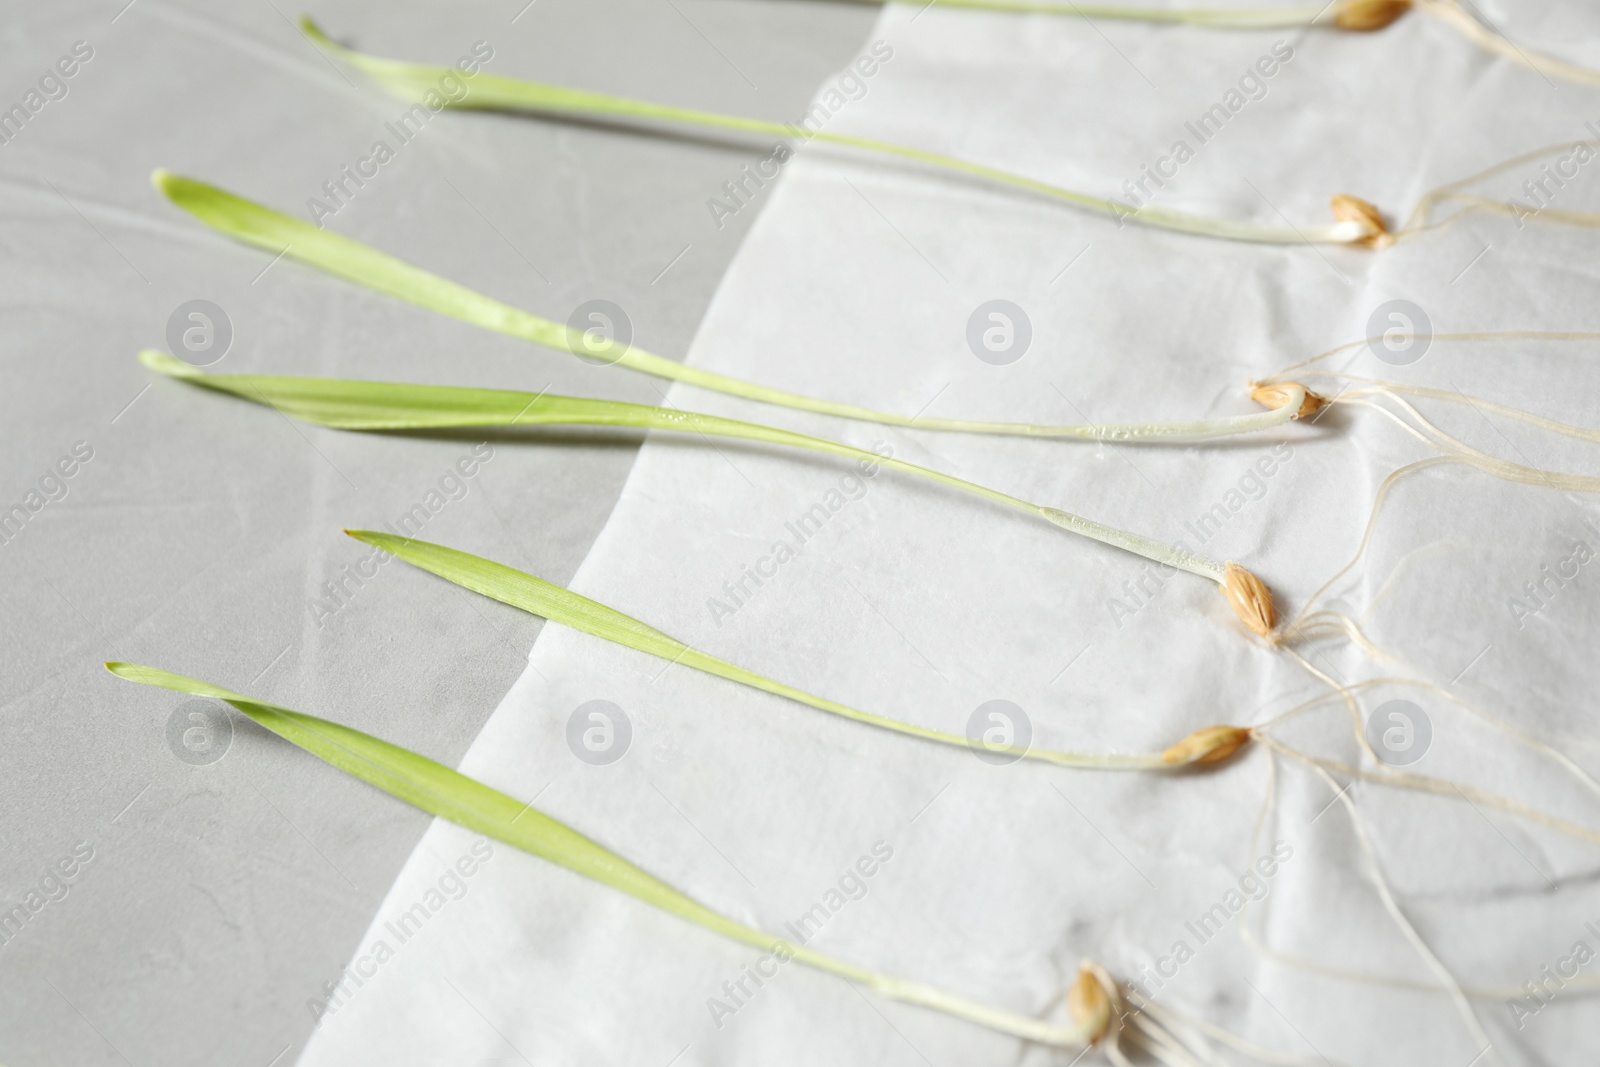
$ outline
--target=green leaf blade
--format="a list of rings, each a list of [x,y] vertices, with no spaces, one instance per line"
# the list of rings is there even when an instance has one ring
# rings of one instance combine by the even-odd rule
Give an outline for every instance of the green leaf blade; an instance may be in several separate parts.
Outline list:
[[[109,662],[106,669],[126,680],[226,702],[262,726],[343,771],[429,813],[495,839],[745,943],[768,947],[780,940],[732,922],[583,835],[534,808],[435,761],[352,728],[256,700],[197,679],[147,666]]]
[[[684,122],[787,137],[795,136],[796,131],[787,125],[641,101],[613,95],[507,76],[480,70],[470,75],[452,66],[407,62],[362,52],[334,42],[310,17],[303,17],[299,25],[308,38],[331,56],[362,72],[399,99],[415,101],[435,92],[444,107],[460,110],[497,110],[609,115]],[[442,93],[439,88],[450,78],[467,87],[459,97]]]
[[[463,587],[539,617],[651,655],[674,661],[690,650],[687,645],[619,611],[537,577],[478,556],[433,543],[371,530],[344,530],[350,536]]]
[[[351,431],[436,429],[539,424],[541,416],[570,398],[553,397],[541,406],[538,395],[514,391],[271,375],[205,373],[161,351],[145,350],[140,353],[141,362],[155,371],[196,385],[270,407],[307,422]],[[570,406],[575,413],[581,411],[581,401]]]
[[[503,303],[364,244],[201,181],[158,169],[152,173],[152,184],[169,200],[207,225],[246,244],[305,263],[368,288],[463,321],[560,350],[573,351],[567,327]]]
[[[109,662],[106,669],[123,679],[180,693],[225,701],[260,725],[341,770],[424,811],[544,859],[727,938],[772,953],[784,953],[805,964],[867,986],[887,996],[939,1010],[1025,1039],[1060,1046],[1082,1043],[1086,1035],[1083,1026],[1063,1027],[956,997],[929,986],[870,971],[752,928],[714,911],[589,838],[532,807],[423,756],[348,727],[257,700],[200,680],[144,665]]]
[[[146,363],[166,373],[292,413],[317,423],[346,429],[365,430],[500,425],[578,425],[660,430],[723,437],[807,450],[880,466],[936,482],[991,502],[1041,518],[1074,533],[1219,582],[1224,565],[1132,532],[1120,530],[1056,508],[1045,507],[952,475],[842,443],[769,426],[698,413],[612,401],[453,387],[273,376],[207,374],[164,355],[145,356]]]
[[[660,104],[481,72],[466,81],[467,91],[457,99],[437,93],[443,78],[460,75],[454,68],[404,62],[355,51],[334,42],[307,20],[303,25],[314,42],[331,56],[351,65],[402,99],[414,99],[432,89],[447,108],[572,114],[674,122],[703,127],[759,133],[794,140],[819,141],[924,164],[1022,190],[1120,220],[1127,218],[1152,226],[1205,237],[1266,244],[1349,244],[1357,236],[1341,225],[1276,226],[1205,216],[1150,205],[1134,208],[1113,199],[1080,192],[979,163],[892,142]],[[1310,25],[1319,13],[1316,9],[1211,9],[1094,8],[1102,16],[1144,21],[1186,21],[1219,27]],[[969,0],[961,6],[1084,16],[1073,3],[1051,5]]]
[[[973,743],[967,738],[871,713],[801,690],[695,648],[613,608],[531,575],[473,554],[424,541],[376,531],[346,529],[348,535],[458,585],[534,615],[638,651],[866,725],[954,747],[967,748]],[[1086,754],[1028,747],[1025,757],[1064,766],[1108,770],[1169,770],[1158,754],[1140,755]]]
[[[581,357],[592,356],[583,332],[511,306],[374,249],[200,181],[157,170],[152,177],[157,189],[208,226],[253,246],[297,260],[370,289],[477,326]],[[1211,419],[1080,426],[1057,426],[902,415],[794,393],[688,366],[629,344],[614,360],[614,364],[637,372],[767,404],[879,424],[952,432],[1133,442],[1165,440],[1203,440],[1259,431],[1286,422],[1292,410]]]

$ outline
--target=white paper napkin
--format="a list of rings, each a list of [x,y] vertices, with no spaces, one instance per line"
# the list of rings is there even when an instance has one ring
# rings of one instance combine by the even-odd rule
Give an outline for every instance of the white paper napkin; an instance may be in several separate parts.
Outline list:
[[[814,948],[1024,1013],[1053,1014],[1081,958],[1093,957],[1170,1005],[1305,1061],[1368,1064],[1580,1063],[1600,1050],[1597,1003],[1566,982],[1533,1014],[1492,995],[1471,1002],[1498,1050],[1487,1059],[1429,969],[1378,900],[1347,814],[1327,784],[1296,763],[1278,765],[1276,802],[1251,850],[1270,762],[1259,748],[1219,771],[1176,778],[1009,765],[875,731],[549,625],[460,769],[544,809],[726,914],[776,932],[809,914]],[[785,164],[689,355],[694,365],[792,390],[906,413],[1049,422],[1182,418],[1250,412],[1246,381],[1365,334],[1375,310],[1395,299],[1421,307],[1436,331],[1595,328],[1596,234],[1483,216],[1385,251],[1252,247],[1125,226],[1040,199],[811,145]],[[1258,723],[1324,690],[1307,673],[1242,630],[1214,586],[934,486],[809,455],[657,434],[642,450],[625,494],[573,586],[709,652],[851,705],[957,733],[993,699],[1023,708],[1036,745],[1148,752],[1212,722]],[[828,128],[925,147],[1111,196],[1186,141],[1193,152],[1156,196],[1159,204],[1276,224],[1322,224],[1330,193],[1356,193],[1402,216],[1424,191],[1544,143],[1587,137],[1600,97],[1487,56],[1419,14],[1377,35],[1222,32],[889,5],[874,35],[893,52],[828,119]],[[951,1064],[1064,1062],[1068,1059],[789,965],[756,984],[759,955],[523,854],[436,822],[394,886],[301,1063]],[[1377,663],[1339,643],[1310,654],[1340,679],[1418,673],[1538,736],[1593,739],[1597,607],[1590,562],[1520,615],[1510,601],[1600,538],[1593,499],[1441,466],[1398,484],[1337,604],[1412,668]],[[669,402],[835,437],[1252,566],[1290,613],[1354,554],[1382,478],[1429,451],[1376,413],[1341,407],[1317,423],[1212,447],[1126,447],[908,432],[810,417],[674,387]],[[1484,804],[1356,784],[1350,790],[1406,918],[1466,986],[1513,990],[1600,940],[1596,849]],[[1590,345],[1436,341],[1415,364],[1394,368],[1362,348],[1339,359],[1351,371],[1471,394],[1591,426],[1600,373]],[[1437,695],[1393,687],[1363,694],[1363,713],[1394,697],[1422,707],[1433,738],[1415,770],[1493,789],[1593,826],[1595,801],[1568,774]],[[1447,431],[1517,463],[1594,472],[1594,449],[1460,406],[1429,406]],[[1015,363],[984,362],[968,344],[969,318],[992,299],[1024,309],[1032,339]],[[1569,4],[1535,19],[1485,4],[1487,16],[1531,44],[1575,54],[1600,17]],[[584,762],[568,742],[571,717],[597,699],[622,709],[632,736],[616,763]],[[1333,703],[1280,731],[1290,743],[1356,764],[1348,711]],[[1392,981],[1355,982],[1252,952],[1239,935],[1248,920],[1278,954]],[[1236,89],[1244,102],[1203,145],[1189,126]],[[1586,170],[1558,195],[1574,211],[1600,205]],[[1596,767],[1593,743],[1561,742],[1571,758]],[[1488,189],[1505,198],[1537,169]]]

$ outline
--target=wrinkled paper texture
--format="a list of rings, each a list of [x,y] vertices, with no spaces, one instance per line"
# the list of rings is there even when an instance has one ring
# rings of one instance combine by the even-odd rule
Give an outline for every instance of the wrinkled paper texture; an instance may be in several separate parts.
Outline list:
[[[873,730],[549,625],[522,675],[460,768],[540,807],[729,916],[780,934],[806,915],[812,948],[1023,1013],[1065,1019],[1062,996],[1086,956],[1174,1007],[1304,1062],[1463,1065],[1483,1051],[1431,970],[1382,906],[1348,814],[1330,784],[1298,762],[1271,759],[1260,746],[1209,772],[1164,777],[1011,765]],[[1051,423],[1203,417],[1251,412],[1248,381],[1397,323],[1378,310],[1405,300],[1438,332],[1597,328],[1594,232],[1483,214],[1382,251],[1245,245],[1154,231],[996,187],[812,144],[784,164],[689,353],[693,366],[893,412]],[[733,442],[653,435],[573,587],[713,654],[853,706],[959,734],[990,700],[1019,707],[1036,746],[1150,752],[1210,723],[1257,724],[1327,692],[1326,684],[1243,630],[1214,586],[963,495],[877,468]],[[1108,196],[1159,167],[1158,205],[1277,225],[1323,225],[1331,193],[1361,195],[1402,220],[1423,192],[1539,146],[1600,136],[1600,95],[1482,54],[1441,23],[1415,13],[1381,34],[1224,32],[889,5],[874,36],[893,56],[818,92],[826,128],[924,147]],[[435,822],[386,900],[301,1063],[1062,1064],[1072,1060],[739,947],[541,861]],[[1592,793],[1565,769],[1448,699],[1447,692],[1597,769],[1593,708],[1600,512],[1592,498],[1440,464],[1396,482],[1360,559],[1321,604],[1354,616],[1392,663],[1328,638],[1299,650],[1334,679],[1419,676],[1441,689],[1386,685],[1360,691],[1359,716],[1404,698],[1425,714],[1432,739],[1412,770],[1500,792],[1587,826],[1600,826]],[[1356,553],[1383,478],[1432,451],[1373,409],[1342,404],[1315,422],[1211,446],[1129,446],[936,434],[814,417],[675,386],[666,402],[827,435],[1252,567],[1291,616]],[[1600,964],[1572,962],[1579,942],[1600,952],[1596,848],[1482,803],[1357,782],[1348,790],[1403,914],[1462,985],[1504,1063],[1576,1063],[1600,1052],[1600,1005],[1578,987]],[[1592,427],[1600,370],[1588,343],[1452,341],[1436,337],[1403,367],[1360,345],[1321,366],[1506,403]],[[1416,401],[1445,431],[1516,464],[1595,472],[1594,447],[1458,404]],[[1486,13],[1525,43],[1594,63],[1600,16],[1565,3],[1539,15],[1496,5]],[[1275,730],[1285,743],[1367,769],[1344,704],[1330,700]],[[1030,338],[1004,366],[977,357],[968,321],[993,299],[1022,308]],[[582,742],[590,701],[610,701],[627,719],[625,755],[603,766],[576,757]],[[1592,175],[1574,162],[1553,208],[1596,210]],[[1202,142],[1193,123],[1232,92],[1243,102]],[[1541,174],[1536,164],[1481,187],[1500,202]],[[1506,998],[1531,980],[1554,992],[1518,1013]]]

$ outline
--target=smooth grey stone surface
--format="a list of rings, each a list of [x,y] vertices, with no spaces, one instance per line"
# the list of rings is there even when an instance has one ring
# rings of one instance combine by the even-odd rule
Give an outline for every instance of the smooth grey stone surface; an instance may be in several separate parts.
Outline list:
[[[471,384],[655,401],[659,383],[450,321],[216,236],[151,190],[149,171],[166,166],[303,216],[323,184],[388,138],[395,153],[326,225],[542,315],[562,321],[582,302],[604,298],[627,311],[636,345],[680,359],[760,200],[716,225],[705,201],[769,148],[506,115],[443,112],[403,145],[384,132],[405,107],[316,52],[291,23],[301,11],[273,0],[0,3],[0,111],[22,101],[79,41],[92,53],[0,149],[0,510],[24,506],[0,545],[0,912],[0,1037],[0,1064],[290,1064],[313,1025],[305,1004],[343,965],[427,818],[271,737],[236,713],[112,678],[99,664],[112,658],[159,665],[341,721],[453,764],[521,670],[540,622],[392,561],[379,568],[340,527],[395,525],[562,582],[571,577],[616,501],[637,445],[628,435],[554,433],[482,446],[475,435],[359,436],[295,424],[272,410],[161,379],[135,360],[140,347],[165,347],[171,313],[189,301],[208,300],[226,314],[232,344],[211,369]],[[378,5],[322,0],[312,13],[335,38],[381,55],[449,64],[483,40],[494,50],[487,71],[791,122],[867,37],[876,8],[792,0],[560,0]]]

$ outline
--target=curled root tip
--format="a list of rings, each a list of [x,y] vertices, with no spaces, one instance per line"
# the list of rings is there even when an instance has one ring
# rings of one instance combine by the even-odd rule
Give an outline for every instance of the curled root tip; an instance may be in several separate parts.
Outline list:
[[[1240,619],[1256,634],[1271,641],[1276,622],[1276,614],[1269,588],[1249,570],[1229,561],[1224,570],[1223,591],[1228,601]]]
[[[1385,28],[1407,13],[1412,5],[1412,0],[1343,0],[1335,9],[1333,22],[1340,29],[1355,32],[1371,32]]]
[[[1226,760],[1252,739],[1253,731],[1248,728],[1229,726],[1212,726],[1197,730],[1162,752],[1161,759],[1167,766],[1176,767],[1217,763]]]
[[[1297,396],[1301,397],[1298,411],[1290,417],[1296,420],[1305,418],[1328,404],[1327,399],[1297,383],[1259,383],[1251,382],[1251,395],[1253,400],[1271,410],[1277,410],[1294,401]]]
[[[1332,211],[1339,224],[1337,228],[1342,242],[1374,248],[1384,248],[1394,243],[1395,239],[1378,208],[1368,201],[1346,194],[1337,194],[1329,199]]]

